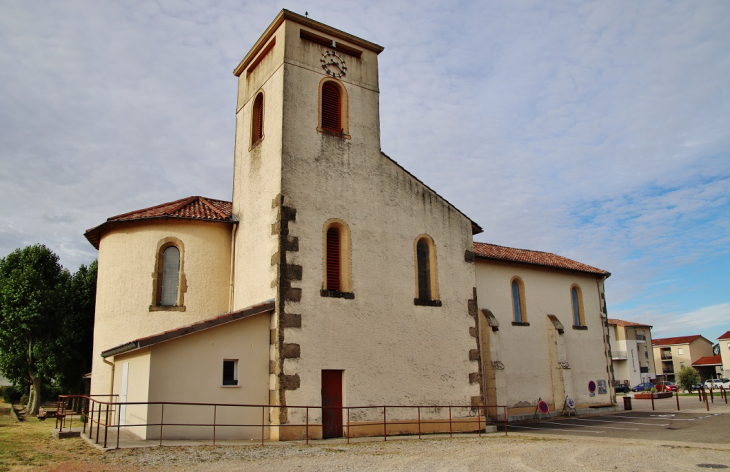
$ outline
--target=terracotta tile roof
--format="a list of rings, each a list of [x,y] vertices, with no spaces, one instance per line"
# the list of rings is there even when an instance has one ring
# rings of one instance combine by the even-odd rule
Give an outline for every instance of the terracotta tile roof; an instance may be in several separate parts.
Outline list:
[[[722,365],[721,355],[714,356],[709,356],[703,357],[692,363],[693,366],[703,366]]]
[[[101,353],[101,357],[108,357],[132,351],[204,330],[237,320],[254,316],[265,312],[272,311],[275,307],[275,301],[272,299],[265,302],[232,312],[230,312],[185,326],[150,336],[140,338],[106,350]]]
[[[623,327],[644,327],[653,328],[651,327],[653,326],[640,323],[615,319],[608,319],[608,324]]]
[[[686,336],[665,338],[653,339],[652,341],[652,345],[665,345],[684,344],[688,344],[692,342],[697,339],[703,337],[700,335],[692,335],[690,336]]]
[[[726,339],[730,339],[730,331],[728,331],[726,332],[718,338],[717,339],[721,340]]]
[[[110,217],[102,224],[86,231],[85,236],[94,247],[98,249],[101,237],[104,232],[112,227],[124,222],[151,219],[167,219],[171,218],[221,222],[234,222],[235,220],[232,216],[232,206],[231,202],[196,196],[186,198]]]
[[[609,272],[551,253],[522,249],[512,248],[486,243],[474,242],[474,246],[475,256],[488,259],[516,262],[533,265],[571,270],[599,275],[610,276]]]

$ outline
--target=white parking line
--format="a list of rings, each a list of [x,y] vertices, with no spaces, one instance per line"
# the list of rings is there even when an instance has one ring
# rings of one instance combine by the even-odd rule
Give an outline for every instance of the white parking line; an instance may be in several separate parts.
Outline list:
[[[622,430],[639,431],[639,428],[622,428],[616,427],[600,426],[586,425],[572,424],[565,422],[541,422],[547,424],[552,424],[572,426],[586,428],[584,427],[592,428],[596,428],[615,429]]]
[[[661,420],[684,421],[694,421],[695,418],[688,419],[671,417],[672,418],[666,417],[669,415],[654,415],[660,417],[645,417],[627,416],[611,415],[607,417],[614,418],[621,418],[636,419],[657,420]]]
[[[549,431],[560,431],[573,432],[574,430],[561,429],[553,428],[538,428],[534,427],[522,426],[512,425],[514,426],[509,426],[509,429],[519,428],[536,430]],[[584,432],[599,434],[605,432],[603,431],[586,431]]]
[[[614,423],[629,424],[633,424],[651,426],[669,426],[669,424],[662,424],[640,423],[635,422],[615,421],[604,420],[590,419],[586,419],[578,418],[575,420],[584,421],[601,422]]]

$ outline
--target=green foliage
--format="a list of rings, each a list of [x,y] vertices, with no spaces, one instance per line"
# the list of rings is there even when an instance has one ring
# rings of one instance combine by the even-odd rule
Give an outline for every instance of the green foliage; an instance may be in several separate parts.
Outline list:
[[[77,273],[72,275],[60,265],[58,256],[44,245],[33,245],[14,251],[0,261],[0,372],[18,388],[33,386],[35,410],[40,400],[42,384],[46,393],[51,388],[77,394],[82,389],[81,376],[90,370],[96,281],[96,261],[88,267],[82,266]]]
[[[653,393],[657,393],[657,391],[656,387],[651,387],[650,392]]]
[[[645,387],[644,390],[644,392],[651,392],[651,391],[653,387]]]
[[[19,387],[14,385],[7,385],[5,386],[0,386],[0,396],[4,402],[9,403],[15,404],[20,403],[21,397],[27,392],[27,388],[23,387]]]
[[[678,373],[678,385],[684,390],[691,391],[691,387],[696,384],[700,382],[700,376],[697,370],[690,366],[685,366],[681,367]]]

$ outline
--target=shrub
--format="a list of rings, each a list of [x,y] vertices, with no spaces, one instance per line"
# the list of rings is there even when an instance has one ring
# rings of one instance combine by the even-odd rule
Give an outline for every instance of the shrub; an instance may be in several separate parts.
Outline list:
[[[681,366],[678,376],[678,383],[681,388],[691,392],[692,386],[700,382],[700,376],[697,370],[690,366]]]

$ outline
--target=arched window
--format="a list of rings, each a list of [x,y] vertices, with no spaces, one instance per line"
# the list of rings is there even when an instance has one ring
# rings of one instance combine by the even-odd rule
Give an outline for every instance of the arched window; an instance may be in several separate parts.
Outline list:
[[[417,305],[432,306],[441,306],[441,302],[438,295],[437,270],[436,251],[433,241],[428,235],[421,235],[416,239],[415,248],[416,276],[416,297],[413,302]]]
[[[351,252],[350,231],[346,223],[338,219],[331,219],[326,222],[323,230],[324,242],[323,246],[324,252],[323,265],[324,269],[323,276],[323,287],[321,291],[321,296],[350,299],[354,298],[352,285]]]
[[[263,138],[263,123],[264,101],[263,93],[260,92],[256,97],[254,101],[252,113],[252,145],[255,144]]]
[[[326,284],[328,290],[341,291],[341,272],[340,268],[341,260],[340,237],[339,227],[333,226],[327,230],[326,237],[326,275],[327,273]]]
[[[428,243],[423,238],[417,242],[417,251],[418,295],[418,299],[422,301],[431,300],[430,279],[430,269],[429,250]]]
[[[331,131],[337,133],[342,133],[341,106],[341,95],[338,87],[331,83],[325,83],[322,88],[322,102],[321,106],[322,114],[322,118],[321,125],[323,130]]]
[[[583,309],[582,294],[579,286],[573,285],[571,288],[571,303],[574,322],[574,327],[585,327],[585,319]]]
[[[334,134],[342,138],[349,139],[348,110],[348,102],[347,91],[342,83],[338,81],[328,78],[324,78],[320,83],[319,88],[319,115],[318,130],[327,134]]]
[[[159,305],[164,306],[177,306],[178,297],[180,264],[180,251],[176,246],[172,245],[163,248],[162,255],[160,262],[160,269],[161,273],[158,278],[160,286],[159,289]]]
[[[528,325],[527,319],[525,293],[523,280],[518,277],[514,277],[511,281],[511,286],[512,300],[514,320],[513,325]]]

